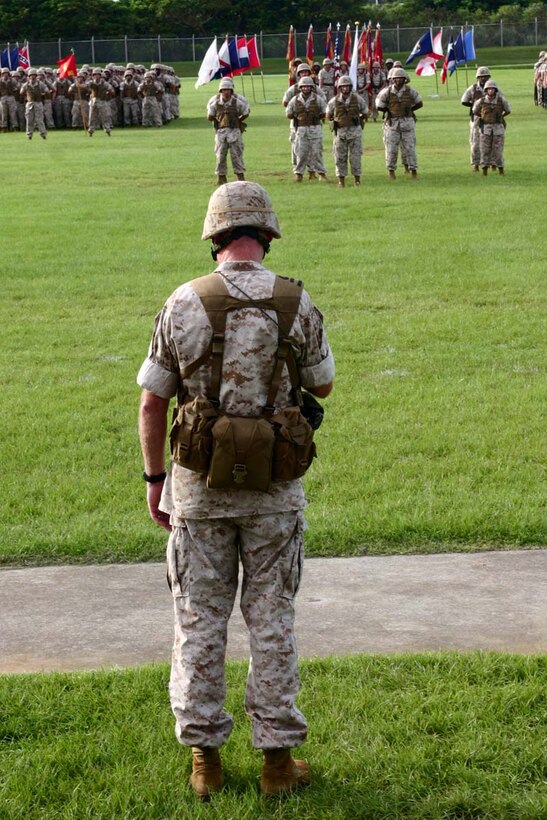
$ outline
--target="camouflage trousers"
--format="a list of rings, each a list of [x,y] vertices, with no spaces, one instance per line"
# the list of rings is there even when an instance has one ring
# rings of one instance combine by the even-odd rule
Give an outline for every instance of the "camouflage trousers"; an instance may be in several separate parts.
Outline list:
[[[123,100],[123,118],[125,126],[139,125],[139,111],[138,100],[130,97],[125,97]]]
[[[72,104],[72,128],[80,128],[84,127],[87,129],[89,122],[89,100],[80,100],[77,98]],[[85,121],[84,123],[82,120],[82,110]]]
[[[392,120],[392,125],[388,124],[387,119],[384,123],[383,141],[384,139],[386,167],[390,170],[395,170],[397,167],[397,161],[399,146],[401,153],[401,161],[411,170],[417,170],[418,166],[416,152],[416,143],[414,121],[406,118],[401,123],[401,120]]]
[[[348,157],[350,166],[351,174],[355,176],[361,176],[362,160],[362,130],[360,126],[340,127],[333,141],[333,153],[337,177],[346,177],[348,169]]]
[[[481,135],[479,125],[479,117],[473,117],[470,121],[470,134],[469,138],[470,148],[470,162],[472,166],[480,166],[480,137]]]
[[[71,114],[72,104],[71,100],[63,95],[56,97],[53,103],[53,110],[55,123],[57,128],[64,128],[62,127],[71,128]]]
[[[0,98],[0,128],[7,129],[11,131],[19,130],[18,112],[15,98],[11,95],[6,95]]]
[[[55,124],[53,116],[53,105],[51,99],[47,99],[43,101],[44,113],[44,118],[47,129],[55,129]]]
[[[147,127],[154,126],[158,127],[162,126],[161,106],[158,100],[152,96],[145,96],[143,100],[142,109],[142,123],[143,127]]]
[[[176,736],[182,745],[219,747],[226,741],[233,727],[233,718],[224,708],[226,689],[224,668],[228,622],[237,592],[239,560],[243,569],[240,607],[250,634],[250,659],[244,708],[251,719],[253,746],[261,749],[298,746],[306,739],[307,722],[294,703],[299,686],[296,643],[294,633],[294,601],[302,573],[304,520],[301,512],[282,513],[219,519],[190,519],[172,530],[167,549],[168,576],[174,600],[175,632],[170,683],[171,706],[176,719]]]
[[[294,174],[303,175],[307,165],[310,171],[324,174],[326,171],[323,160],[323,137],[321,125],[313,125],[311,126],[299,127],[296,131],[294,148],[296,161],[294,167]]]
[[[241,131],[237,128],[220,128],[215,133],[216,174],[226,176],[228,171],[227,164],[227,156],[229,150],[234,173],[241,174],[245,172],[245,168],[243,154],[244,149],[242,135]]]
[[[98,127],[102,127],[108,133],[112,127],[110,102],[106,100],[100,100],[96,98],[91,98],[89,105],[89,122],[88,129],[89,133],[93,133]]]
[[[43,103],[39,102],[27,102],[25,107],[26,129],[26,134],[31,137],[36,127],[41,134],[46,134],[46,129],[44,121]]]
[[[483,125],[483,131],[480,135],[480,167],[487,168],[492,165],[498,168],[504,168],[504,160],[503,153],[505,138],[505,130],[503,125],[493,124],[495,125]]]

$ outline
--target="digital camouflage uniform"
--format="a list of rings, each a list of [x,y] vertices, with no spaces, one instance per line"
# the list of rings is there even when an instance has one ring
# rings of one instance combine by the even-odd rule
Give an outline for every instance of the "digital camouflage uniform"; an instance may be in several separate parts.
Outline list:
[[[251,655],[245,705],[252,722],[254,747],[264,749],[299,746],[306,737],[306,720],[294,704],[298,688],[297,654],[294,633],[294,601],[302,571],[305,498],[300,480],[272,484],[269,492],[207,489],[204,477],[172,463],[164,485],[161,507],[169,513],[173,528],[167,548],[168,571],[174,600],[175,632],[170,690],[178,740],[184,745],[218,747],[227,739],[234,721],[224,708],[225,692],[224,668],[227,624],[237,591],[238,559],[243,567],[241,610],[250,632]],[[258,416],[266,400],[277,347],[277,327],[259,309],[248,307],[227,313],[220,405],[230,415]],[[200,300],[188,282],[174,292],[157,318],[149,353],[137,377],[140,386],[164,398],[174,397],[180,385],[180,369],[197,359],[207,348],[213,330]],[[305,291],[291,333],[296,345],[299,374],[304,386],[313,387],[333,380],[334,370],[332,356],[322,328],[322,318]],[[254,300],[272,295],[275,275],[256,262],[231,262],[216,268],[226,276],[229,293],[241,299],[241,294],[235,284]],[[190,397],[207,394],[210,382],[210,364],[205,364],[183,383]],[[280,408],[290,404],[290,381],[285,370],[274,404]]]
[[[473,113],[473,108],[476,102],[484,97],[484,87],[477,81],[467,88],[461,99],[461,104],[470,108],[470,133],[469,137],[470,149],[470,162],[473,167],[478,168],[480,164],[480,138],[479,117]]]
[[[250,110],[247,98],[232,92],[228,100],[224,102],[220,93],[213,96],[207,103],[207,116],[213,118],[215,123],[215,146],[216,164],[215,173],[221,177],[227,175],[227,155],[230,154],[234,174],[244,174],[245,170],[244,157],[244,148],[241,128],[238,117],[248,117]]]
[[[150,77],[145,79],[139,86],[138,90],[143,99],[142,104],[142,127],[162,127],[162,122],[161,99],[163,92],[162,85]]]
[[[351,173],[355,177],[360,178],[362,165],[362,131],[361,122],[368,113],[368,105],[365,99],[358,93],[352,92],[345,98],[340,91],[327,105],[327,117],[335,123],[333,146],[333,152],[337,177],[346,178],[348,169],[348,157]]]
[[[397,165],[398,151],[400,146],[403,163],[412,171],[416,171],[418,167],[416,151],[415,120],[411,112],[412,107],[422,102],[422,98],[415,89],[406,84],[398,91],[395,85],[391,84],[380,91],[376,98],[377,109],[387,109],[387,114],[384,120],[384,131],[383,135],[385,150],[386,167],[391,171],[396,171]]]
[[[89,110],[89,121],[88,132],[91,136],[98,126],[104,129],[105,133],[109,134],[112,128],[112,112],[110,104],[110,100],[114,92],[111,84],[103,79],[97,81],[93,80],[88,84],[90,93]]]
[[[3,130],[15,131],[19,129],[17,106],[16,100],[19,90],[17,81],[11,77],[9,71],[3,71],[0,75],[0,128]]]
[[[323,91],[326,101],[329,102],[334,97],[335,91],[334,85],[335,83],[335,71],[334,67],[323,67],[319,73],[318,77],[320,89]]]
[[[120,95],[123,107],[123,120],[125,126],[135,126],[139,124],[139,119],[138,84],[131,75],[126,75],[120,86]]]
[[[84,78],[80,77],[69,87],[69,96],[72,102],[71,118],[72,128],[87,128],[89,124],[89,105],[90,91]],[[81,119],[83,114],[85,122]]]
[[[71,114],[72,104],[68,92],[71,84],[69,78],[56,78],[54,84],[55,98],[53,102],[53,111],[55,123],[57,128],[70,128],[72,124],[72,118]]]
[[[44,120],[44,114],[43,101],[47,91],[45,84],[39,81],[33,83],[29,80],[22,85],[20,93],[24,96],[26,103],[25,109],[26,129],[27,136],[30,140],[36,127],[40,134],[44,139],[47,133]]]
[[[504,170],[504,159],[503,152],[505,140],[505,115],[511,113],[511,106],[498,89],[494,97],[490,97],[486,94],[476,102],[473,108],[473,113],[482,121],[480,137],[480,162],[482,169],[493,167]]]
[[[296,154],[295,150],[296,134],[297,133],[292,120],[291,119],[289,133],[289,139],[291,146],[291,161],[294,174],[295,171],[296,163]],[[291,99],[298,94],[298,87],[296,84],[289,87],[284,94],[282,101],[285,108],[287,107]],[[325,173],[325,168],[323,163],[321,162],[319,167],[314,167],[308,166],[310,173]],[[326,103],[327,99],[322,89],[317,86],[316,83],[315,94],[324,98]]]
[[[306,99],[301,91],[291,99],[286,109],[288,117],[293,119],[297,125],[295,140],[295,157],[294,174],[303,175],[308,164],[310,169],[324,175],[326,171],[323,160],[323,135],[321,122],[326,112],[325,96],[320,96],[313,91]]]

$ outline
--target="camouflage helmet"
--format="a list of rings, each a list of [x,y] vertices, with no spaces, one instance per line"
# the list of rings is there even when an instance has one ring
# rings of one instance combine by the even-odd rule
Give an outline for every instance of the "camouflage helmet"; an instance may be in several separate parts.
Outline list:
[[[373,68],[376,67],[380,68],[381,66],[380,62],[376,60],[375,59],[372,63],[372,66]]]
[[[393,68],[402,67],[402,62],[399,60],[397,60],[393,62]]]
[[[101,75],[102,77],[103,71],[100,67],[94,67],[92,71],[92,76],[99,75]]]
[[[337,85],[339,88],[343,86],[348,86],[352,87],[353,85],[351,78],[347,75],[341,75],[337,81]]]
[[[133,73],[130,69],[126,69],[124,73],[124,77],[133,77]]]
[[[28,76],[37,76],[38,72],[36,68],[30,68],[28,71]]]
[[[301,89],[307,87],[309,87],[314,88],[315,86],[314,80],[310,77],[302,77],[298,82],[298,88]]]
[[[9,67],[2,67],[0,73],[4,74],[5,73],[10,73],[10,71]]]
[[[219,91],[226,90],[224,89],[234,90],[234,85],[233,80],[227,77],[221,79],[219,86]]]
[[[357,66],[357,70],[366,70],[367,68],[367,64],[365,63],[359,63]]]
[[[203,227],[202,240],[206,240],[239,227],[252,227],[270,232],[277,238],[281,237],[278,221],[269,196],[265,189],[257,183],[245,181],[237,181],[222,185],[215,190],[210,199]]]
[[[389,57],[385,59],[385,65],[393,65],[394,61],[391,57]]]
[[[307,71],[311,73],[311,67],[306,63],[302,62],[296,69],[296,74],[298,75],[299,74],[303,71]]]
[[[323,66],[329,66],[333,64],[333,60],[330,58],[326,57],[322,62]]]
[[[490,79],[485,83],[484,88],[486,90],[490,88],[494,88],[497,92],[499,90],[496,82],[495,81]]]
[[[390,79],[393,80],[400,78],[404,79],[405,83],[409,83],[410,79],[408,73],[401,67],[394,67],[390,72]]]
[[[488,67],[484,66],[479,66],[477,69],[476,73],[476,77],[477,79],[481,77],[490,77],[490,71]]]

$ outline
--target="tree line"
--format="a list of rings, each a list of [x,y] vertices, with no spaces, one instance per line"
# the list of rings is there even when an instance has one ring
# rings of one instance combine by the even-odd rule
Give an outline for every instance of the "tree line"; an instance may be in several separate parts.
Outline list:
[[[545,22],[547,5],[536,0],[521,0],[509,4],[500,0],[424,0],[401,0],[397,3],[386,0],[377,5],[341,0],[299,0],[297,5],[291,0],[145,0],[53,0],[34,0],[26,3],[21,0],[0,0],[0,40],[19,41],[26,39],[37,41],[88,39],[92,36],[110,38],[126,35],[133,38],[155,35],[188,37],[240,32],[282,32],[292,25],[301,31],[311,24],[318,30],[325,30],[329,23],[353,24],[355,20],[378,22],[385,27],[442,25],[446,23],[463,24],[466,20],[474,24],[503,20],[509,23],[531,23],[536,18]]]

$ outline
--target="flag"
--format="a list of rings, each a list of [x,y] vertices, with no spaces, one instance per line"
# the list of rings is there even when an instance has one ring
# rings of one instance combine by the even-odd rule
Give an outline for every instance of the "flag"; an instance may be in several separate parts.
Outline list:
[[[433,45],[431,29],[423,34],[416,43],[405,64],[409,64],[415,57],[419,57],[426,56],[433,51]]]
[[[373,55],[374,47],[373,49],[372,25],[370,20],[366,29],[363,27],[360,40],[360,51],[359,62],[368,64],[369,69],[369,73],[372,69]]]
[[[18,53],[18,61],[20,66],[26,69],[31,66],[30,59],[29,49],[28,44],[28,40],[23,47],[24,48],[19,48]]]
[[[0,67],[4,68],[5,67],[13,70],[17,68],[19,64],[19,50],[17,46],[12,49],[8,42],[7,48],[2,51],[0,55]]]
[[[228,51],[230,66],[230,74],[242,73],[238,70],[240,69],[239,52],[237,42],[237,36],[234,36],[228,45]]]
[[[383,51],[381,37],[381,28],[379,22],[376,25],[376,31],[374,41],[373,59],[379,62],[381,67],[384,67]]]
[[[204,57],[198,73],[198,77],[195,86],[196,90],[200,86],[208,83],[215,77],[220,66],[217,50],[217,39],[215,37]]]
[[[351,60],[352,54],[352,46],[351,33],[349,24],[347,24],[344,36],[343,51],[342,59],[349,65]]]
[[[227,35],[218,52],[219,67],[214,76],[215,79],[219,79],[223,77],[231,75],[232,71],[230,49]]]
[[[333,46],[331,25],[330,22],[326,34],[325,57],[332,59],[334,54],[334,50]]]
[[[295,42],[294,29],[291,24],[289,31],[286,58],[288,62],[289,84],[291,86],[295,84],[295,79],[293,70],[294,60],[296,55],[295,46]]]
[[[465,58],[467,62],[471,61],[476,59],[476,54],[474,44],[474,27],[472,27],[466,31],[464,35],[464,46]]]
[[[237,39],[237,52],[239,68],[232,72],[235,74],[241,74],[250,69],[249,54],[246,37],[244,36]]]
[[[56,62],[59,67],[59,78],[63,79],[66,78],[70,78],[76,76],[77,72],[77,67],[74,53],[72,52],[69,56],[57,61]]]
[[[435,75],[436,69],[436,61],[434,57],[428,55],[420,60],[416,67],[415,72],[418,76],[431,76]]]
[[[454,44],[454,49],[455,63],[457,67],[466,63],[466,58],[463,37],[462,31],[461,29]]]
[[[448,72],[451,76],[454,71],[456,67],[456,61],[454,51],[454,44],[452,35],[451,35],[448,43],[446,55],[441,72],[441,81],[443,85],[446,81]]]
[[[337,29],[335,41],[334,46],[334,54],[333,59],[336,71],[339,67],[339,45],[340,29],[340,25],[341,24],[337,23]]]
[[[308,31],[306,47],[306,61],[310,67],[313,66],[314,58],[313,28],[310,24]]]
[[[442,37],[443,30],[442,27],[437,34],[433,39],[433,47],[432,51],[428,56],[433,58],[436,60],[443,58]]]
[[[357,67],[359,60],[359,34],[358,23],[356,23],[355,35],[354,37],[353,50],[350,67],[349,74],[353,84],[353,88],[356,89],[357,87]]]
[[[261,64],[258,52],[256,38],[256,34],[247,41],[247,48],[249,60],[249,69],[260,68]]]

